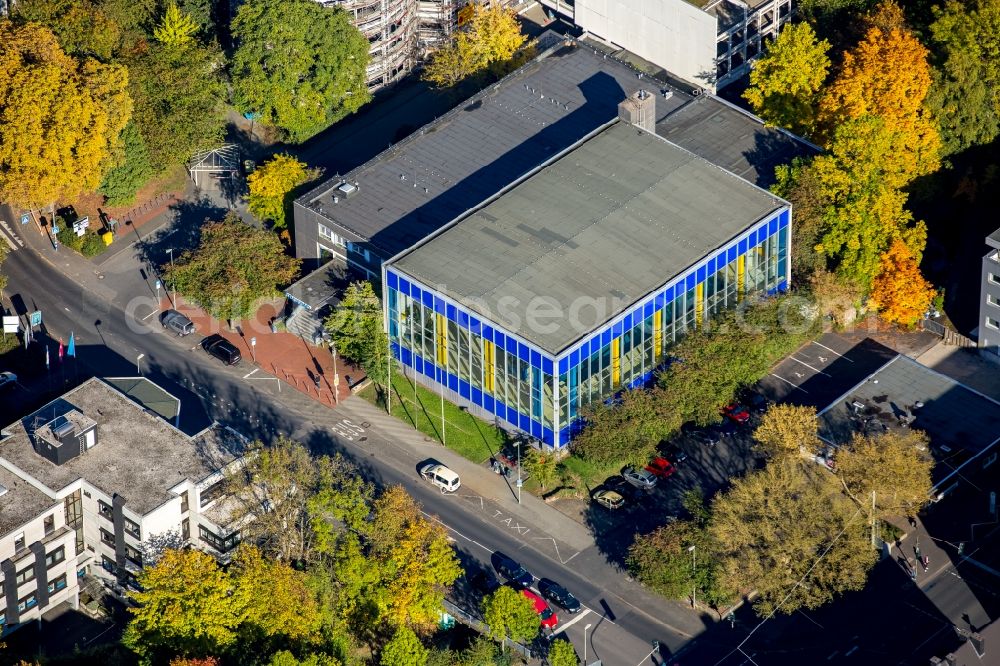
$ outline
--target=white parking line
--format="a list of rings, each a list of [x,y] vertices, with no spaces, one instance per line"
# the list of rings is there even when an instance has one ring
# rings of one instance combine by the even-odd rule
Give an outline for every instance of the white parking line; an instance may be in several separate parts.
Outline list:
[[[789,359],[797,362],[819,374],[829,377],[832,376],[823,371],[793,356],[790,356]]]
[[[155,309],[154,311],[149,312],[149,314],[142,318],[142,322],[147,320],[158,312]]]
[[[839,357],[849,361],[853,363],[854,361],[848,358],[842,354],[838,352],[823,344],[816,341],[812,341],[812,343],[821,347],[829,351]]]
[[[772,376],[788,384],[794,388],[808,394],[808,391],[798,386],[792,382],[774,373],[771,373],[771,377]]]
[[[567,622],[557,625],[556,629],[564,631],[590,613],[592,611],[588,608],[584,608],[581,612],[576,615],[572,619]]]
[[[250,377],[257,372],[258,372],[259,368],[256,368],[242,377],[246,379]]]

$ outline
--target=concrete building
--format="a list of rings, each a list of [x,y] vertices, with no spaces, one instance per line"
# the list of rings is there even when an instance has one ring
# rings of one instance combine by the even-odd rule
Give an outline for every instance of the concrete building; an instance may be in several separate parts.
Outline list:
[[[750,63],[791,17],[793,0],[659,0],[655,2],[634,0],[541,0],[541,4],[569,18],[590,35],[619,49],[628,51],[698,86],[714,92],[739,79],[749,71]]]
[[[982,267],[981,298],[979,308],[978,347],[988,354],[994,356],[1000,356],[1000,228],[985,239],[989,249],[982,261]]]
[[[449,399],[490,420],[499,420],[555,448],[567,445],[584,408],[627,388],[647,382],[679,336],[705,325],[712,316],[754,294],[785,290],[789,281],[790,204],[654,133],[654,95],[640,91],[621,104],[620,116],[554,156],[508,188],[384,265],[383,291],[393,355],[422,381],[446,391]]]
[[[842,395],[819,413],[821,439],[831,446],[824,458],[834,464],[836,447],[849,443],[854,434],[876,435],[898,429],[916,429],[927,433],[935,465],[931,476],[938,496],[942,497],[956,487],[959,482],[996,463],[1000,433],[1000,403],[958,381],[929,368],[904,355],[897,355],[857,385]]]
[[[814,147],[781,130],[765,127],[759,119],[712,95],[689,95],[684,87],[651,77],[620,60],[583,43],[548,32],[540,37],[537,58],[353,171],[327,180],[294,202],[295,254],[312,266],[334,259],[317,273],[312,273],[285,292],[295,306],[288,328],[311,340],[318,332],[324,311],[335,298],[336,286],[348,279],[381,279],[381,262],[407,249],[615,118],[619,102],[641,89],[652,92],[650,115],[657,135],[764,189],[774,182],[774,166],[814,151]]]
[[[239,540],[239,525],[231,525],[220,482],[225,470],[240,464],[248,440],[229,428],[214,426],[190,438],[165,420],[177,416],[179,401],[145,378],[103,379],[93,379],[0,431],[0,480],[9,490],[0,500],[1,515],[0,566],[4,576],[5,622],[12,627],[30,617],[13,609],[32,610],[24,595],[31,589],[23,568],[32,562],[39,610],[75,595],[77,579],[92,575],[113,587],[132,585],[142,564],[164,547],[194,546],[225,559]],[[53,554],[61,549],[67,564],[44,571],[43,562],[60,562]],[[57,593],[40,594],[44,582]],[[23,578],[24,588],[12,587]]]

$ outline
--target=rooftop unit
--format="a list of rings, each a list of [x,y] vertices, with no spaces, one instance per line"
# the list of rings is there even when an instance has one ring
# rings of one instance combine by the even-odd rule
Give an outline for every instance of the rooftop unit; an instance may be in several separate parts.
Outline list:
[[[79,456],[97,444],[97,423],[74,407],[34,430],[34,443],[36,452],[54,464],[61,465]]]

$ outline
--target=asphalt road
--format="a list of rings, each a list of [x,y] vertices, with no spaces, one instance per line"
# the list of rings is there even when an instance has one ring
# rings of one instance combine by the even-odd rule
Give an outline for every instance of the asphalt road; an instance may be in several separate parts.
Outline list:
[[[3,269],[10,279],[3,304],[21,312],[38,308],[43,311],[45,332],[52,340],[67,340],[71,330],[76,337],[77,359],[51,360],[52,369],[47,373],[39,356],[36,369],[19,372],[23,389],[0,405],[4,424],[24,414],[27,408],[48,396],[58,395],[88,376],[134,376],[138,366],[145,375],[182,399],[181,429],[193,433],[217,419],[252,437],[269,439],[279,434],[289,434],[318,452],[341,452],[356,462],[366,477],[380,484],[401,484],[449,530],[466,568],[489,567],[490,552],[498,549],[518,559],[537,577],[548,577],[563,583],[587,608],[579,615],[561,617],[561,623],[582,657],[584,628],[589,625],[587,653],[590,660],[602,659],[604,664],[623,665],[662,663],[649,657],[652,639],[662,642],[661,660],[679,649],[705,626],[689,612],[646,594],[634,598],[628,591],[628,582],[596,547],[577,553],[566,563],[541,540],[524,538],[487,509],[490,498],[464,495],[444,496],[420,480],[415,470],[419,458],[373,427],[363,427],[353,415],[350,401],[331,411],[259,372],[249,376],[250,367],[226,368],[208,356],[198,347],[198,335],[180,339],[160,331],[148,273],[144,281],[134,260],[127,255],[103,268],[108,285],[65,275],[50,262],[60,260],[55,253],[36,254],[29,246],[10,253]],[[460,585],[455,595],[472,607],[479,601]]]

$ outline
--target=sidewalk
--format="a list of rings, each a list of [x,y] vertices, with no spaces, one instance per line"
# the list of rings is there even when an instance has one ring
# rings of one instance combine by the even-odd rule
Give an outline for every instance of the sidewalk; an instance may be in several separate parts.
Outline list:
[[[188,316],[195,324],[199,335],[204,336],[218,333],[238,347],[242,352],[244,363],[250,363],[299,390],[324,405],[332,407],[351,396],[348,379],[353,386],[365,378],[362,370],[338,357],[335,367],[330,350],[313,346],[294,334],[280,331],[272,334],[269,323],[283,308],[283,298],[260,306],[253,319],[233,322],[232,330],[196,306],[187,302],[179,294],[177,306],[172,306],[168,295],[164,295],[160,303],[161,312],[173,308]]]

